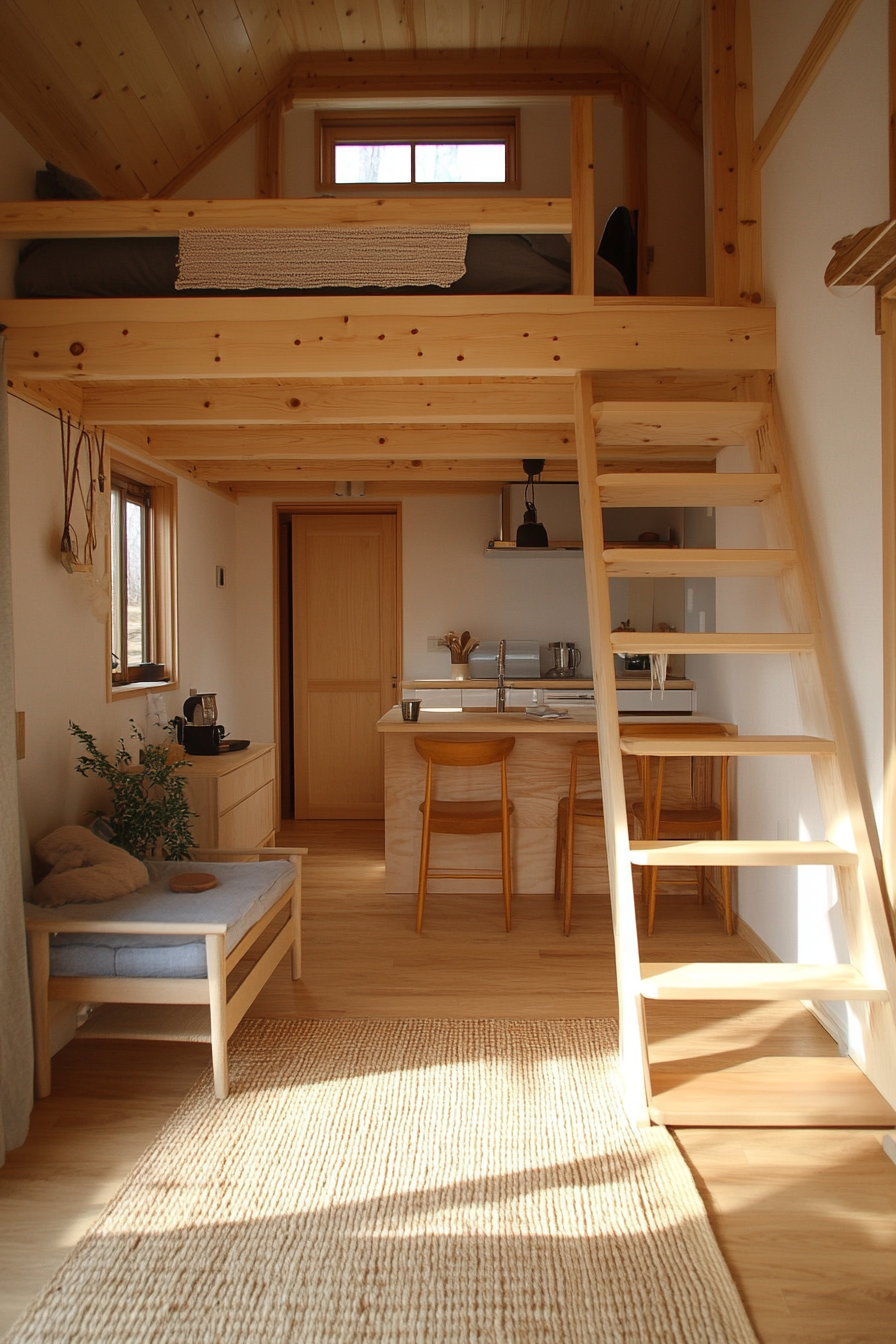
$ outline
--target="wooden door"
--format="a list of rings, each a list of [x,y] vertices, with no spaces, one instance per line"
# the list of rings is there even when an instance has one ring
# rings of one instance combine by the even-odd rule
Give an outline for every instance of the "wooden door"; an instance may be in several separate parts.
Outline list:
[[[378,718],[396,702],[399,671],[397,533],[395,513],[312,513],[292,516],[294,749],[295,753],[295,817],[309,819],[383,817],[383,742],[375,727]]]

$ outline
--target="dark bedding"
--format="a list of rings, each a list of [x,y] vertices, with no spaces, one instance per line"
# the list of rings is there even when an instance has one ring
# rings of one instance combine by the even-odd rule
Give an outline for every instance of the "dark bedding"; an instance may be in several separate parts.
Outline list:
[[[227,290],[175,290],[177,237],[51,239],[31,242],[23,248],[16,273],[16,295],[20,298],[84,298],[255,295],[458,294],[568,294],[570,290],[569,242],[561,235],[500,235],[470,234],[467,245],[465,275],[446,289],[435,286],[291,289]],[[629,292],[618,269],[599,255],[595,259],[595,295],[608,296],[625,295]]]

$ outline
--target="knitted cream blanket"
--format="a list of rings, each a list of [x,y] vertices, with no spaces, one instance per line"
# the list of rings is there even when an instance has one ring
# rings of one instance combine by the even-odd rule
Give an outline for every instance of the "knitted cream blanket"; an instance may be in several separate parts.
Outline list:
[[[435,225],[416,227],[364,227],[285,229],[226,229],[200,228],[181,231],[176,289],[249,289],[383,286],[435,286],[446,288],[464,274],[468,227]]]

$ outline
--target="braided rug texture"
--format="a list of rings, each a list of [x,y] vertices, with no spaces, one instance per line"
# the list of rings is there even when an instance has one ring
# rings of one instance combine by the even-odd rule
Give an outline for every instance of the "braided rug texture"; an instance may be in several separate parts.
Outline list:
[[[180,231],[176,289],[217,288],[225,289],[351,287],[448,286],[464,275],[468,227],[449,225],[414,226],[354,226],[295,229],[228,229],[200,228]]]
[[[623,1117],[616,1084],[616,1025],[610,1021],[401,1020],[259,1021],[244,1022],[231,1046],[232,1094],[216,1102],[207,1073],[193,1089],[93,1228],[7,1337],[11,1344],[168,1344],[639,1344],[757,1344],[683,1158],[665,1129],[632,1130]]]

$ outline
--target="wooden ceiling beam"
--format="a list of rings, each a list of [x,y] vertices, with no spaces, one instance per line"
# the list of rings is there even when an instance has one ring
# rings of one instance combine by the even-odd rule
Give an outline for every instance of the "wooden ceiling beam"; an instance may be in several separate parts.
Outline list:
[[[258,426],[246,427],[165,426],[131,430],[145,437],[148,451],[155,457],[247,461],[268,458],[295,460],[320,457],[355,459],[392,457],[410,462],[449,457],[468,459],[497,458],[519,461],[527,457],[551,459],[569,457],[575,445],[572,423],[566,426],[494,425],[429,427],[335,425],[304,427]]]
[[[829,58],[861,4],[861,0],[834,0],[754,142],[752,155],[754,167],[758,170],[763,166]]]
[[[361,225],[454,224],[468,225],[472,233],[570,232],[572,215],[570,199],[477,197],[411,198],[395,197],[383,198],[338,198],[243,199],[220,201],[174,199],[0,202],[0,238],[109,237],[176,236],[184,228],[301,228]]]
[[[579,370],[714,370],[718,373],[775,368],[775,317],[773,309],[592,300],[571,297],[470,299],[422,298],[223,299],[79,300],[52,301],[0,300],[0,322],[7,324],[7,367],[20,378],[90,380],[387,377],[569,376]]]
[[[305,460],[299,463],[274,460],[240,461],[201,461],[177,460],[172,463],[198,481],[224,483],[236,481],[308,482],[331,481],[347,477],[349,466],[356,477],[366,480],[393,481],[526,481],[521,462],[499,458],[474,460],[446,458],[422,461],[386,459],[351,461],[331,457]],[[544,481],[576,480],[576,462],[574,457],[547,462],[540,479]]]
[[[455,380],[450,384],[403,384],[390,380],[377,386],[259,379],[188,385],[175,381],[156,383],[95,384],[82,388],[84,413],[92,422],[143,425],[295,425],[409,424],[572,423],[572,385],[558,382],[512,383]]]
[[[387,481],[365,481],[365,498],[395,499],[407,496],[458,495],[499,495],[504,481]],[[217,492],[236,501],[241,497],[256,497],[289,500],[331,500],[336,499],[333,482],[307,483],[234,481],[224,485],[209,485]],[[345,508],[352,508],[353,499],[344,499]]]

